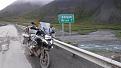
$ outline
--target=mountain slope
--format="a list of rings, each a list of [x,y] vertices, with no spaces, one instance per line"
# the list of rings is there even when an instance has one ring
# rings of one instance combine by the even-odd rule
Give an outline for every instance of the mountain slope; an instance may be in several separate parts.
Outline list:
[[[0,17],[4,18],[5,17],[15,17],[21,15],[22,15],[33,10],[42,6],[42,4],[34,4],[36,3],[33,4],[29,2],[17,1],[16,2],[9,6],[4,9],[5,10],[0,11]]]
[[[97,9],[95,18],[97,18],[95,19],[99,21],[110,22],[121,22],[121,18],[120,20],[121,16],[121,12],[117,7],[116,5],[119,1],[116,3],[115,4],[115,0],[103,0],[103,2],[101,6],[100,4],[100,8]]]
[[[117,7],[117,4],[120,0],[116,2],[116,0],[56,0],[47,5],[42,7],[42,8],[36,10],[36,11],[37,12],[33,11],[24,15],[25,18],[33,16],[31,17],[35,18],[39,18],[39,17],[46,20],[46,21],[49,20],[47,21],[57,20],[57,16],[58,14],[67,13],[74,13],[76,17],[76,20],[81,20],[90,19],[95,20],[101,22],[121,22],[121,9],[120,11]]]
[[[26,6],[28,8],[27,10],[22,9],[20,10],[17,8],[18,11],[17,11],[12,14],[10,10],[10,9],[14,7],[10,6],[7,8],[10,8],[8,12],[8,14],[4,10],[4,15],[2,15],[3,16],[5,15],[6,16],[10,17],[11,16],[15,17],[18,16],[22,18],[29,19],[38,19],[38,18],[48,22],[56,22],[57,20],[58,13],[59,14],[67,13],[71,13],[75,14],[75,18],[77,22],[81,21],[85,21],[90,20],[101,22],[121,22],[121,0],[54,0],[54,1],[46,5],[41,7],[36,4],[35,3],[32,9],[35,9],[33,10],[29,9],[30,5],[31,5],[32,8],[32,5],[28,3],[24,5],[29,5],[28,7]],[[19,6],[22,6],[17,4],[19,8]],[[10,15],[11,14],[13,15]]]

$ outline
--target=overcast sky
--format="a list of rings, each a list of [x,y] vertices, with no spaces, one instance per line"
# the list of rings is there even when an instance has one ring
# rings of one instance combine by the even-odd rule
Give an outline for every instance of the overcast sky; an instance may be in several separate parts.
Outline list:
[[[6,7],[16,1],[18,0],[0,0],[0,10],[4,9]],[[41,1],[45,3],[47,3],[52,1],[54,0],[23,0],[23,1],[25,1],[29,2],[27,1],[32,2]],[[20,0],[21,2],[22,0]]]

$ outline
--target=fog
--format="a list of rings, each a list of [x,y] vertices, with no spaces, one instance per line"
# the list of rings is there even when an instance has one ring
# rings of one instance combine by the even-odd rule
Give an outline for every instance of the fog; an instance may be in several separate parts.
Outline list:
[[[16,1],[23,2],[27,2],[36,3],[40,3],[40,2],[44,4],[46,4],[52,1],[55,1],[53,0],[18,0]]]

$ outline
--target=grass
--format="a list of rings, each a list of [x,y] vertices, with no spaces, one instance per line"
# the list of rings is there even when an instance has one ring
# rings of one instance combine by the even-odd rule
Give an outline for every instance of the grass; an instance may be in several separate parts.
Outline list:
[[[121,30],[117,30],[119,31],[115,31],[116,37],[118,37],[121,41]]]
[[[6,24],[14,24],[25,25],[25,26],[29,24],[29,23],[35,21],[33,19],[29,19],[17,18],[11,18],[7,17],[9,18],[3,19],[1,17],[0,21],[1,23]]]
[[[97,31],[98,30],[105,30],[105,29],[117,31],[115,33],[117,37],[121,38],[121,23],[103,23],[93,22],[88,20],[86,21],[82,21],[81,23],[81,21],[77,23],[73,23],[72,26],[72,32],[77,32],[82,35],[88,34],[88,33]],[[60,29],[61,31],[61,24],[57,23],[53,23],[55,24],[51,24],[57,29]],[[67,31],[68,33],[69,28],[69,24],[64,24],[65,26],[64,25],[65,31]]]
[[[77,32],[82,35],[88,34],[88,33],[96,31],[101,29],[101,30],[105,29],[114,30],[117,37],[121,38],[121,23],[107,23],[95,22],[90,19],[86,19],[88,20],[82,20],[72,24],[72,32]],[[28,23],[29,23],[33,21],[35,20],[20,19],[22,18],[17,19],[19,18],[14,19],[10,19],[10,21],[8,17],[7,21],[15,24],[28,25]],[[51,24],[57,29],[61,30],[61,24],[60,24],[56,22],[56,23]],[[69,24],[64,24],[65,31],[68,32],[69,32]]]
[[[97,30],[80,30],[78,33],[81,35],[85,35],[91,33],[91,32],[95,32]]]

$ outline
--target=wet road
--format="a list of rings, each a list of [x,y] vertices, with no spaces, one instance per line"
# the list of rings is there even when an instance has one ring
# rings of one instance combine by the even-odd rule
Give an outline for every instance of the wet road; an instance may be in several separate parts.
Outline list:
[[[27,59],[26,58],[25,54],[24,56],[24,51],[21,46],[21,44],[19,40],[18,35],[16,28],[12,25],[10,25],[6,26],[0,27],[0,37],[4,37],[3,38],[6,36],[7,33],[7,37],[8,35],[11,39],[10,38],[10,43],[8,47],[10,48],[7,50],[6,51],[6,47],[3,46],[5,44],[0,45],[1,46],[2,46],[2,51],[0,53],[0,68],[32,68]]]
[[[54,45],[54,49],[51,50],[49,54],[50,54],[50,63],[51,61],[49,68],[103,68],[91,62],[77,56],[73,57],[73,54],[69,52],[55,46]],[[40,68],[39,61],[40,60],[36,57],[31,57],[26,55],[26,57],[31,65],[32,65],[32,68]]]
[[[17,32],[16,28],[12,25],[7,25],[9,26],[0,27],[0,30],[2,29],[3,32],[0,31],[3,35],[0,35],[2,37],[6,36],[6,34],[7,32],[9,37],[10,35],[10,42],[9,49],[6,51],[1,51],[0,54],[0,68],[41,68],[39,64],[39,60],[38,58],[33,56],[34,57],[31,57],[27,55],[27,51],[25,47],[27,45],[22,45],[21,43],[21,39],[22,39],[19,33],[21,32],[19,31]],[[88,61],[78,57],[79,56],[72,57],[72,53],[69,52],[62,49],[58,47],[54,46],[54,47],[50,52],[50,57],[51,63],[49,67],[50,68],[102,68],[100,67],[99,66]],[[4,31],[5,33],[5,34],[3,33]]]

